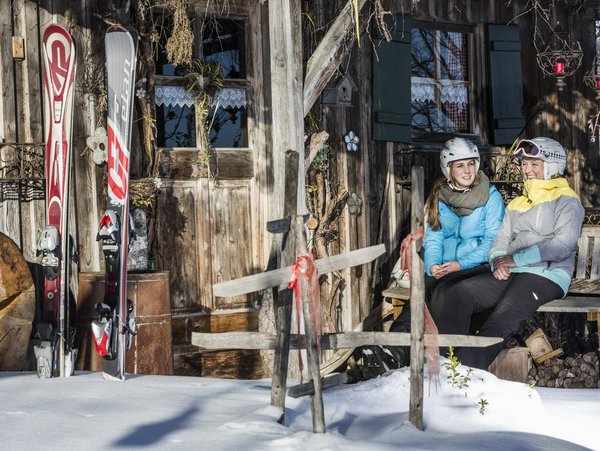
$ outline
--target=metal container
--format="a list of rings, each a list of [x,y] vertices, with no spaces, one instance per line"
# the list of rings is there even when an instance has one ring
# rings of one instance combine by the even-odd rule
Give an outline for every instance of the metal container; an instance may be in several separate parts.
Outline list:
[[[154,271],[152,272],[128,272],[127,297],[133,301],[134,308],[132,315],[136,318],[137,333],[126,356],[126,373],[134,374],[173,375],[172,338],[171,311],[169,285],[169,273],[165,271]],[[86,272],[79,274],[79,292],[75,322],[76,332],[75,342],[79,350],[76,366],[76,370],[85,370],[102,371],[101,358],[94,349],[90,323],[98,316],[95,310],[95,305],[103,300],[105,287],[104,272]]]

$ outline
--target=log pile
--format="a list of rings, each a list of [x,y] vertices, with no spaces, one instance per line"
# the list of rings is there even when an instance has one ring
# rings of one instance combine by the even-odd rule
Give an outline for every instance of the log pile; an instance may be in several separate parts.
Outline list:
[[[551,358],[538,365],[533,367],[529,372],[529,380],[540,387],[573,388],[600,388],[599,372],[600,372],[598,355],[595,351],[564,358]]]
[[[35,313],[35,289],[29,268],[18,247],[7,235],[0,233],[0,371],[21,371],[25,368],[28,345],[32,329],[32,323]]]

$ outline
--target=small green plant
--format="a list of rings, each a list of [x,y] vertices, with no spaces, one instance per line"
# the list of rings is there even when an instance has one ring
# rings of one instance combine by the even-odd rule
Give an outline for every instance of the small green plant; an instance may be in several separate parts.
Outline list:
[[[470,381],[470,376],[472,373],[472,369],[468,368],[466,376],[462,374],[458,371],[458,367],[461,363],[458,359],[454,353],[454,348],[451,346],[449,349],[448,356],[449,362],[444,363],[444,366],[449,373],[447,377],[452,386],[460,389],[467,388]]]
[[[485,410],[488,405],[489,405],[488,401],[482,398],[483,399],[480,399],[479,403],[478,403],[480,407],[479,412],[482,415],[484,415]]]

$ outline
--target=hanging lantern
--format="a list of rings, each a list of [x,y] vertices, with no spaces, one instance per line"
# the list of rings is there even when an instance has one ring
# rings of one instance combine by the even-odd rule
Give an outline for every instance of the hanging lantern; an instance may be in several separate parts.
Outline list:
[[[537,63],[542,70],[545,76],[551,76],[556,78],[558,91],[562,91],[566,85],[565,78],[574,74],[581,64],[583,53],[580,43],[577,41],[571,42],[569,34],[561,31],[558,21],[553,33],[551,44],[546,46],[545,50],[537,54]]]

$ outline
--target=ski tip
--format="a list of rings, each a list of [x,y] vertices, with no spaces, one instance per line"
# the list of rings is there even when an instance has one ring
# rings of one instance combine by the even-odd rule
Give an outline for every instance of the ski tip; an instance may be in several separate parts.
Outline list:
[[[107,30],[107,33],[112,32],[123,32],[128,33],[135,37],[137,37],[137,30],[132,26],[125,26],[121,24],[116,23],[112,24],[111,24]]]
[[[127,32],[128,31],[123,25],[116,23],[114,23],[110,25],[107,31],[108,32],[119,31],[123,32]]]
[[[64,26],[60,24],[56,23],[52,23],[45,28],[43,38],[44,41],[48,39],[48,36],[53,33],[57,33],[62,34],[72,45],[73,40],[68,29]]]

